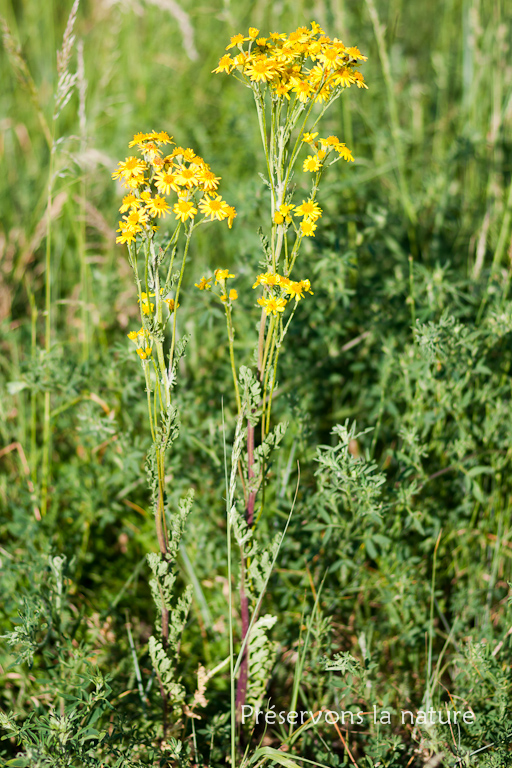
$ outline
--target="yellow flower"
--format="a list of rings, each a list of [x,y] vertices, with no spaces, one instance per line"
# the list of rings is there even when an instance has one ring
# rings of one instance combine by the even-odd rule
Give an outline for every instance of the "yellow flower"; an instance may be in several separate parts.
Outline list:
[[[248,34],[251,39],[256,39],[259,33],[259,29],[252,27],[250,27],[248,31]]]
[[[150,137],[150,134],[143,133],[139,132],[140,133],[135,134],[132,141],[129,142],[128,147],[131,148],[134,146],[140,145],[141,143]]]
[[[340,144],[340,145],[336,147],[336,151],[339,153],[340,157],[347,161],[348,162],[354,162],[354,158],[350,150],[344,145],[346,144]]]
[[[173,207],[173,211],[176,215],[176,219],[178,219],[184,224],[188,218],[193,219],[197,212],[197,208],[194,207],[193,203],[185,200],[179,200]]]
[[[229,213],[227,204],[218,194],[214,199],[207,196],[204,197],[199,204],[199,209],[205,216],[209,216],[211,221],[215,219],[221,221],[228,217]]]
[[[325,69],[332,69],[336,67],[337,61],[340,55],[340,51],[335,47],[324,47],[318,57],[319,61],[324,65]]]
[[[116,231],[121,233],[119,237],[116,238],[116,243],[122,244],[126,243],[130,243],[135,241],[137,232],[142,231],[142,227],[136,224],[132,224],[127,221],[119,221],[119,229]]]
[[[273,221],[273,222],[279,225],[283,223],[284,221],[284,216],[278,211],[274,214]]]
[[[270,82],[277,75],[274,62],[263,56],[249,63],[245,71],[253,82]]]
[[[154,310],[154,304],[148,300],[156,294],[150,292],[149,297],[146,292],[141,292],[141,296],[138,300],[139,305],[140,304],[142,312],[146,315],[148,314],[152,314]]]
[[[175,301],[175,300],[171,298],[172,299],[164,299],[164,302],[167,303],[168,307],[170,313],[174,312],[175,309],[179,308],[179,302],[176,306]]]
[[[295,216],[302,216],[306,219],[314,222],[322,216],[322,210],[317,203],[311,200],[307,201],[303,201],[302,204],[295,209]]]
[[[313,133],[307,132],[305,132],[302,137],[302,141],[308,143],[312,143],[317,136],[318,136],[318,132]]]
[[[267,315],[271,314],[276,315],[283,312],[286,306],[287,301],[283,298],[274,298],[272,297],[267,299],[262,297],[263,298],[258,299],[258,303],[263,307]]]
[[[138,336],[143,335],[144,333],[144,328],[142,328],[138,331],[132,331],[127,334],[127,337],[131,340],[135,342],[137,342]]]
[[[307,81],[303,80],[299,80],[293,87],[293,92],[297,93],[299,99],[302,103],[306,102],[314,90],[312,84]]]
[[[234,278],[236,275],[229,273],[229,269],[220,269],[220,268],[215,270],[214,274],[215,278],[215,286],[219,282],[224,281],[228,279]]]
[[[225,54],[220,58],[219,63],[217,68],[216,68],[211,72],[216,73],[220,73],[225,72],[229,74],[234,65],[233,60],[229,54]]]
[[[238,298],[238,294],[236,290],[232,288],[229,292],[229,296],[226,294],[221,294],[220,298],[222,302],[227,302],[228,297],[230,301],[234,301]]]
[[[291,83],[278,82],[273,89],[273,92],[278,96],[285,96],[287,100],[290,100],[289,90],[290,91],[292,87]]]
[[[206,278],[203,276],[200,281],[200,282],[195,284],[195,288],[196,287],[200,290],[209,290],[212,288],[211,287],[210,283],[213,278],[212,277],[208,278]]]
[[[295,298],[296,302],[305,297],[304,296],[304,292],[314,293],[310,289],[310,281],[306,279],[298,282],[292,281],[288,281],[285,290],[285,294],[290,295],[291,298]]]
[[[243,44],[243,42],[247,41],[250,39],[248,37],[244,37],[241,33],[236,35],[231,37],[230,39],[230,43],[227,47],[226,45],[226,50],[230,50],[229,49],[236,46],[239,47]]]
[[[343,87],[350,87],[350,85],[356,82],[356,77],[355,79],[354,74],[350,69],[346,68],[337,69],[333,74],[332,81],[334,85],[340,85]]]
[[[160,217],[160,216],[170,212],[170,207],[167,202],[165,198],[155,194],[154,198],[147,202],[147,209],[152,217]]]
[[[357,46],[353,46],[346,49],[346,51],[349,55],[352,58],[358,60],[366,61],[367,57],[363,55],[362,55]]]
[[[198,185],[198,180],[197,171],[191,168],[187,168],[183,166],[180,166],[176,175],[176,183],[181,186],[184,186],[190,189],[191,188]]]
[[[179,188],[176,182],[176,175],[169,170],[167,171],[163,170],[155,175],[155,184],[158,191],[165,195],[169,195],[171,190],[178,192]]]
[[[228,213],[228,225],[229,229],[231,229],[233,224],[234,219],[237,215],[235,208],[232,206],[227,206],[226,210]]]
[[[280,285],[283,279],[279,274],[267,272],[257,276],[256,281],[252,287],[255,288],[261,284],[265,285],[272,286]]]
[[[144,161],[134,157],[129,157],[123,162],[118,162],[118,169],[111,174],[113,179],[123,178],[129,180],[134,176],[140,176],[147,167]]]
[[[303,171],[308,171],[315,172],[319,170],[321,164],[318,156],[314,155],[310,155],[304,160],[303,167]]]
[[[308,237],[314,236],[314,233],[318,226],[311,220],[303,219],[300,224],[301,230],[302,235]]]
[[[198,180],[201,187],[206,191],[212,191],[217,189],[220,181],[221,177],[216,177],[212,171],[205,167],[198,175]]]
[[[119,210],[122,213],[124,213],[132,208],[138,208],[140,205],[139,197],[138,199],[134,194],[130,193],[128,195],[124,196],[122,201],[122,205]]]
[[[145,360],[149,357],[150,357],[152,352],[152,348],[148,346],[143,349],[144,348],[137,348],[137,352],[141,360]]]

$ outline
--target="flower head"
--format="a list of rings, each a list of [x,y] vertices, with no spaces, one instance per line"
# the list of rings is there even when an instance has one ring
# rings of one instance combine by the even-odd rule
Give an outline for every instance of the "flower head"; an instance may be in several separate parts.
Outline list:
[[[317,172],[320,168],[321,165],[319,157],[316,155],[310,155],[304,160],[303,167],[303,171]]]
[[[258,303],[262,306],[268,316],[269,314],[276,315],[283,312],[286,306],[286,299],[282,298],[273,298],[275,297],[265,298],[262,297],[258,299]]]
[[[294,212],[296,216],[303,216],[307,220],[315,222],[316,220],[320,218],[322,214],[322,210],[318,204],[311,200],[303,201],[301,205],[296,207],[295,212]]]
[[[214,273],[215,281],[215,286],[219,282],[225,281],[227,279],[235,278],[235,274],[230,273],[228,269],[223,269],[217,268]]]
[[[214,279],[212,277],[208,278],[206,278],[203,276],[199,282],[200,283],[195,283],[195,287],[196,287],[200,290],[208,290],[212,289],[210,284],[212,279]]]
[[[197,208],[195,208],[192,202],[184,200],[179,200],[173,207],[173,211],[176,215],[175,219],[179,219],[184,224],[189,218],[193,219],[197,213]]]

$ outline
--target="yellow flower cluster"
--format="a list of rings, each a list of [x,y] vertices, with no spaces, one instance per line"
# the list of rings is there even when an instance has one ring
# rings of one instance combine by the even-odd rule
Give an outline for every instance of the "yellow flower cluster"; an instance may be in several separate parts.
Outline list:
[[[149,345],[149,339],[146,332],[144,328],[142,328],[138,331],[132,331],[129,333],[127,335],[130,340],[134,341],[137,346],[136,351],[142,361],[144,361],[151,357],[152,349]]]
[[[300,226],[302,236],[313,236],[317,226],[315,222],[322,216],[322,209],[313,199],[302,201],[301,205],[297,206],[291,204],[281,205],[274,215],[273,220],[275,224],[291,223],[292,219],[291,212],[294,211],[294,215],[303,217]]]
[[[263,285],[268,295],[262,297],[257,300],[259,305],[263,307],[267,315],[271,314],[276,315],[283,312],[287,304],[288,299],[294,298],[296,302],[304,298],[305,294],[309,293],[313,295],[309,279],[305,279],[300,281],[293,281],[286,277],[273,273],[267,272],[257,276],[256,282],[254,283],[253,288]]]
[[[215,280],[215,286],[219,283],[222,291],[220,295],[220,300],[224,303],[238,299],[238,292],[234,289],[227,290],[226,280],[234,278],[236,274],[230,273],[229,269],[222,269],[218,268],[215,271],[213,276],[208,278],[202,277],[199,283],[195,283],[195,286],[200,290],[211,290],[211,280]]]
[[[334,135],[316,140],[318,133],[311,133],[305,132],[302,137],[303,142],[308,144],[316,153],[307,156],[303,163],[303,171],[318,172],[334,150],[338,155],[335,161],[341,158],[348,162],[354,162],[354,158],[350,149]]]
[[[131,156],[120,162],[112,177],[120,180],[124,187],[130,190],[123,200],[120,209],[121,214],[126,214],[119,223],[119,236],[115,241],[119,243],[132,243],[143,230],[151,231],[155,230],[155,220],[171,213],[171,205],[166,198],[172,193],[176,194],[177,200],[172,207],[175,219],[183,223],[194,220],[199,210],[206,220],[227,220],[230,229],[237,212],[217,192],[220,178],[213,173],[209,165],[191,149],[176,146],[167,133],[153,131],[149,133],[137,133],[129,144],[129,148],[137,147],[142,157]],[[164,156],[163,145],[175,145],[170,153]]]
[[[311,29],[300,27],[290,34],[271,33],[268,38],[259,36],[259,30],[250,27],[248,36],[238,34],[232,37],[226,50],[237,49],[235,56],[228,53],[221,57],[215,73],[239,73],[250,83],[268,85],[274,97],[290,100],[291,95],[300,102],[305,103],[312,100],[326,102],[336,97],[341,89],[347,88],[354,84],[360,88],[367,88],[363,76],[357,69],[360,63],[366,60],[357,47],[348,47],[336,38],[331,40],[316,22],[311,22]]]

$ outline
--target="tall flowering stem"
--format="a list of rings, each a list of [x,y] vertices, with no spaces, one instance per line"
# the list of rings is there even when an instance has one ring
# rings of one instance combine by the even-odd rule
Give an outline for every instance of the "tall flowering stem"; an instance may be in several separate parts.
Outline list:
[[[253,288],[263,291],[257,301],[262,308],[257,352],[258,376],[262,393],[259,431],[254,428],[254,414],[247,420],[247,461],[246,524],[254,528],[263,509],[265,468],[263,460],[259,465],[259,477],[254,477],[256,438],[263,443],[270,434],[272,401],[276,385],[277,365],[285,338],[299,301],[312,292],[309,279],[294,280],[292,275],[304,238],[313,238],[323,211],[317,202],[317,193],[324,170],[339,161],[354,162],[351,150],[334,135],[321,138],[315,128],[326,111],[348,87],[367,88],[359,67],[366,59],[356,46],[348,47],[338,38],[330,39],[316,22],[309,27],[301,27],[290,34],[272,33],[267,37],[260,37],[258,29],[250,28],[247,35],[237,34],[232,37],[214,72],[232,75],[253,92],[266,165],[268,189],[270,193],[270,235],[262,238],[266,270],[257,276]],[[246,634],[249,623],[247,595],[244,585],[246,563],[242,552],[241,584],[240,591],[242,626],[242,642],[247,652]],[[240,667],[237,695],[237,708],[244,706],[247,683],[248,662],[246,652]],[[300,180],[293,176],[297,170],[302,171],[309,182],[309,193],[299,201],[292,201]],[[255,515],[256,499],[260,487],[262,490],[259,514]],[[307,154],[299,160],[305,149]]]
[[[153,132],[135,135],[128,147],[137,153],[119,163],[113,175],[128,190],[122,201],[117,243],[127,245],[129,262],[133,272],[140,315],[141,328],[129,332],[128,337],[133,343],[143,371],[147,396],[148,420],[153,444],[148,456],[146,468],[151,490],[157,540],[164,573],[175,555],[175,542],[169,539],[168,524],[169,511],[166,489],[166,455],[179,430],[178,414],[173,399],[178,359],[184,348],[178,341],[178,317],[180,293],[189,256],[191,239],[196,228],[213,220],[226,220],[231,225],[236,213],[217,192],[220,179],[193,149],[177,146],[166,132]],[[160,624],[162,653],[166,652],[169,640],[170,602],[162,594]],[[174,681],[164,680],[155,665],[159,679],[164,709],[164,737],[167,726],[169,692],[177,689]],[[168,215],[174,223],[166,235],[160,235],[160,227]]]

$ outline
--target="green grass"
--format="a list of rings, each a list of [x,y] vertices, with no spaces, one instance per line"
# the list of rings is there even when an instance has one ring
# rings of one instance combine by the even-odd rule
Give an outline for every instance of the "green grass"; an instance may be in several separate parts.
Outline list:
[[[224,316],[193,284],[217,266],[229,266],[238,274],[235,349],[238,362],[251,365],[258,318],[251,288],[261,255],[258,226],[267,226],[268,197],[259,176],[265,169],[251,93],[233,79],[211,74],[231,35],[254,24],[264,34],[317,20],[329,34],[363,50],[368,91],[349,89],[326,116],[325,129],[348,143],[357,162],[332,168],[319,193],[324,215],[300,265],[315,290],[301,304],[283,352],[273,419],[290,421],[286,436],[273,461],[259,535],[264,543],[285,527],[301,468],[293,519],[261,612],[279,617],[269,636],[277,647],[266,693],[278,709],[373,709],[394,711],[393,725],[342,731],[357,766],[511,765],[511,653],[508,597],[511,574],[511,347],[510,256],[512,228],[512,81],[510,76],[511,10],[503,0],[455,0],[414,3],[391,0],[297,2],[181,3],[193,28],[193,48],[187,46],[174,16],[156,3],[83,2],[78,11],[75,42],[82,41],[86,90],[82,123],[77,91],[53,124],[56,60],[70,9],[68,2],[0,2],[0,8],[34,80],[39,106],[15,73],[12,58],[0,47],[0,199],[0,388],[0,556],[2,563],[1,634],[18,627],[14,649],[5,640],[0,654],[1,708],[27,724],[22,749],[11,736],[3,744],[5,764],[32,765],[102,765],[98,759],[30,757],[29,738],[53,745],[44,719],[50,711],[71,713],[108,734],[111,702],[115,710],[114,735],[101,759],[105,765],[158,765],[161,716],[158,683],[152,674],[147,642],[157,618],[150,595],[146,553],[158,550],[143,469],[149,443],[143,375],[125,334],[139,324],[133,282],[123,247],[114,245],[120,193],[110,175],[135,131],[166,130],[183,146],[193,146],[222,177],[223,194],[239,211],[232,230],[214,226],[196,237],[184,286],[180,332],[191,335],[176,391],[183,429],[168,459],[170,509],[193,487],[195,499],[176,566],[179,594],[191,582],[193,598],[178,665],[191,700],[200,663],[210,670],[229,657],[225,504],[221,399],[225,403],[227,442],[234,436],[235,409]],[[210,680],[201,719],[185,721],[182,752],[168,759],[177,764],[225,765],[230,754],[228,666]],[[337,732],[329,725],[290,737],[290,727],[269,726],[265,744],[331,766],[353,764]],[[476,725],[458,730],[402,727],[397,712],[451,702],[476,711]],[[46,223],[50,154],[44,124],[59,140],[54,160],[50,241]],[[51,334],[45,317],[45,263],[47,242],[51,264]],[[342,672],[325,671],[324,657],[352,653]],[[112,677],[93,701],[94,672],[84,658]],[[262,730],[242,738],[254,755]],[[42,516],[45,460],[48,467],[48,507]],[[142,702],[134,652],[147,695]],[[235,638],[241,627],[235,610]]]

